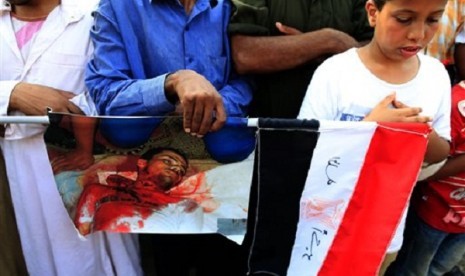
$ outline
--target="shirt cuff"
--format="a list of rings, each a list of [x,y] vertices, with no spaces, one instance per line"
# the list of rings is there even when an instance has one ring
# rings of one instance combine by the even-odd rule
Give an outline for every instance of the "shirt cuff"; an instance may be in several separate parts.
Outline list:
[[[147,109],[147,113],[155,116],[159,115],[163,115],[174,110],[175,106],[168,101],[165,95],[164,87],[166,78],[169,73],[167,73],[150,80],[146,83],[150,89],[144,89],[142,96],[144,104]]]

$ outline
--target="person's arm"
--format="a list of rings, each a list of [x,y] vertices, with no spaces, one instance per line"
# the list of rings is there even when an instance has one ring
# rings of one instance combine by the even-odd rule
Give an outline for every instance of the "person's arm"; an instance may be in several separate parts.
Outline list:
[[[450,122],[451,130],[450,157],[449,157],[444,165],[432,176],[427,179],[430,180],[437,180],[446,178],[452,176],[456,175],[465,171],[465,154],[463,154],[465,151],[465,143],[461,142],[463,139],[464,116],[465,114],[462,110],[463,110],[464,95],[463,91],[461,84],[457,84],[452,90],[451,118]]]
[[[192,70],[180,70],[166,77],[165,90],[168,98],[175,103],[179,102],[181,106],[183,114],[183,125],[186,132],[201,137],[209,131],[215,131],[221,128],[224,124],[226,120],[226,114],[221,95],[206,78]]]
[[[465,43],[460,43],[455,45],[454,59],[455,59],[456,70],[457,76],[455,77],[459,80],[465,80]]]
[[[46,86],[35,84],[20,82],[15,85],[11,92],[7,111],[20,111],[27,115],[47,115],[47,108],[51,108],[55,112],[63,112],[68,113],[83,114],[81,110],[73,103],[69,100],[76,95],[75,94],[65,91]]]
[[[438,135],[434,129],[429,135],[428,138],[428,142],[426,152],[424,158],[424,162],[431,164],[440,162],[441,161],[447,158],[450,148],[449,142],[443,138]]]
[[[362,121],[389,122],[395,122],[418,123],[427,123],[432,121],[432,117],[420,115],[423,110],[419,107],[411,107],[404,104],[396,99],[396,94],[393,92],[380,101],[369,113]]]
[[[424,161],[429,164],[441,162],[446,159],[449,154],[451,146],[449,142],[454,140],[450,137],[454,135],[451,130],[454,123],[450,121],[453,116],[452,111],[452,95],[451,97],[452,90],[450,84],[450,80],[447,73],[444,69],[442,75],[437,74],[437,81],[445,83],[440,87],[445,87],[445,89],[441,91],[437,91],[437,93],[443,93],[438,106],[438,110],[432,123],[433,130],[428,137],[428,143]]]
[[[455,62],[456,68],[456,72],[457,74],[456,79],[459,81],[465,80],[465,28],[462,24],[461,30],[457,33],[455,40],[454,60]]]
[[[253,96],[251,84],[248,78],[237,74],[236,70],[233,68],[232,53],[229,34],[228,33],[228,28],[230,24],[230,18],[223,18],[223,43],[226,55],[226,59],[225,68],[223,68],[224,74],[227,78],[224,86],[218,89],[221,94],[227,115],[233,117],[243,117],[247,115],[249,106]]]
[[[185,129],[192,129],[191,134],[197,126],[199,130],[195,132],[201,136],[209,131],[215,131],[221,128],[225,122],[226,116],[237,117],[243,117],[247,115],[248,107],[252,99],[252,89],[249,81],[244,77],[230,72],[230,70],[225,70],[229,77],[228,82],[221,88],[217,91],[209,82],[205,84],[205,90],[210,92],[214,100],[203,98],[204,104],[200,96],[196,99],[184,94],[184,91],[192,93],[196,91],[190,80],[203,77],[193,71],[187,70],[181,70],[168,76],[165,85],[165,89],[169,98],[174,102],[180,101],[181,106],[181,112],[183,112],[184,124]],[[190,106],[185,104],[187,100],[191,101],[195,107],[204,106],[204,113],[211,112],[213,116],[203,117],[214,121],[204,121],[200,126],[201,116],[196,119],[194,117],[190,123],[186,120],[191,112],[187,108]],[[230,64],[225,65],[230,67]]]
[[[89,90],[91,96],[94,101],[99,114],[104,115],[163,115],[175,109],[174,105],[166,98],[164,89],[166,74],[161,75],[151,79],[135,79],[133,70],[129,58],[139,59],[142,57],[128,57],[122,31],[115,16],[111,2],[107,0],[100,1],[98,10],[94,12],[95,22],[90,34],[94,45],[94,54],[93,59],[89,62],[86,73],[86,84]]]
[[[205,102],[216,103],[210,108],[209,106],[207,110],[211,110],[213,116],[209,116],[209,118],[215,118],[209,130],[210,125],[204,124],[204,128],[199,130],[199,134],[217,130],[222,126],[227,116],[236,117],[243,117],[247,115],[248,107],[252,99],[252,89],[250,83],[246,77],[237,75],[234,71],[232,67],[230,43],[227,30],[229,22],[229,17],[223,17],[223,36],[221,42],[224,48],[226,61],[222,66],[217,68],[217,73],[222,80],[222,83],[216,86],[218,93],[215,95],[212,85],[208,85],[214,97],[214,101],[208,100]],[[173,97],[172,101],[179,101],[181,104],[181,111],[184,112],[184,127],[188,126],[186,119],[186,107],[185,102],[179,97],[179,93],[169,93],[169,97]],[[172,75],[167,78],[167,86],[165,90],[170,91],[177,90],[169,87]],[[226,10],[225,14],[230,14],[229,10],[229,5],[225,5]],[[180,70],[184,72],[189,70]],[[207,60],[203,62],[211,62]]]
[[[91,33],[95,48],[94,57],[89,64],[86,79],[86,84],[100,114],[111,115],[143,115],[156,116],[165,115],[175,109],[175,105],[179,102],[183,109],[184,127],[186,132],[202,136],[208,132],[218,130],[225,122],[226,116],[220,94],[205,77],[191,70],[181,70],[160,75],[150,79],[145,79],[143,75],[142,61],[137,59],[144,58],[131,53],[131,48],[124,43],[131,43],[123,39],[124,32],[119,25],[110,1],[102,0],[98,10],[95,14],[95,23]]]
[[[293,68],[325,55],[339,53],[351,48],[358,46],[358,42],[350,36],[342,32],[329,28],[325,28],[320,30],[294,35],[270,36],[261,36],[233,35],[231,39],[232,43],[232,54],[236,70],[240,73],[262,73],[273,72]]]
[[[421,115],[422,109],[418,107],[410,107],[396,100],[395,92],[394,93],[384,98],[379,104],[375,106],[371,112],[364,118],[364,121],[391,122],[410,122],[427,123],[433,120],[430,117]],[[436,163],[446,159],[450,148],[447,140],[439,136],[435,130],[433,129],[431,133],[429,134],[427,147],[424,158],[424,162],[429,163]],[[396,108],[391,108],[393,106]]]
[[[446,163],[433,175],[426,180],[430,181],[433,181],[448,178],[446,177],[454,176],[465,171],[465,154],[461,154],[461,155],[454,156],[447,159]]]
[[[221,95],[224,105],[225,111],[228,117],[246,117],[248,114],[248,108],[252,100],[253,94],[253,90],[250,81],[244,77],[233,73],[230,78],[227,84],[220,89],[219,92]]]
[[[61,154],[52,160],[51,163],[54,174],[57,174],[62,171],[79,170],[84,170],[93,164],[95,160],[93,154],[94,135],[97,122],[97,118],[82,116],[71,116],[70,118],[73,132],[76,142],[76,148],[68,152]]]
[[[237,9],[231,20],[230,31],[232,35],[233,59],[238,73],[260,73],[273,72],[292,68],[329,55],[342,52],[350,48],[359,46],[357,40],[363,43],[372,38],[373,30],[368,23],[365,10],[365,0],[353,0],[351,5],[352,9],[350,16],[351,21],[346,23],[351,25],[352,33],[350,35],[335,29],[325,28],[306,33],[301,30],[297,32],[285,32],[279,26],[280,22],[270,22],[270,5],[264,0],[232,0]],[[280,36],[269,36],[271,31],[269,26],[274,26],[284,35]]]

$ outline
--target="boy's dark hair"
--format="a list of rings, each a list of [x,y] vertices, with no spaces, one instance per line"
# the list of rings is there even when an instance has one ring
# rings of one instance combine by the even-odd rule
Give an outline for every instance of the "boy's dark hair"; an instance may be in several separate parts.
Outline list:
[[[187,165],[188,165],[188,159],[186,155],[181,151],[177,149],[169,147],[158,147],[150,149],[141,155],[140,158],[148,161],[155,155],[163,151],[172,151],[179,155],[185,160]]]
[[[380,10],[383,8],[387,1],[390,1],[388,0],[373,0],[374,3],[377,9]]]

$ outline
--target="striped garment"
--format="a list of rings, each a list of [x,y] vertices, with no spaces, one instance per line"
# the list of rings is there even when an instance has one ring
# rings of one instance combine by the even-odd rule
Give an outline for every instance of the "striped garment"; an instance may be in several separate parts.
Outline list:
[[[426,147],[426,135],[428,126],[419,124],[385,123],[314,121],[316,129],[280,129],[265,126],[259,121],[257,169],[254,173],[251,191],[246,234],[243,245],[250,250],[247,275],[304,276],[326,276],[339,275],[369,276],[378,275],[379,268],[403,213],[416,180]]]
[[[12,22],[13,26],[18,47],[24,60],[26,60],[31,49],[34,41],[43,24],[45,21],[46,17],[31,20],[12,15]]]
[[[465,16],[465,0],[449,0],[446,6],[446,9],[441,19],[439,28],[436,34],[425,50],[426,54],[436,58],[446,65],[454,64],[454,49],[455,39],[459,32],[463,24]]]

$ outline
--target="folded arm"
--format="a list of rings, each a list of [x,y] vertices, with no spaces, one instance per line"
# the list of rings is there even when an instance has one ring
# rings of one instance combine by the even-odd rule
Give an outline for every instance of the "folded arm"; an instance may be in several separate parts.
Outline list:
[[[299,34],[276,36],[256,36],[236,35],[232,36],[232,54],[236,70],[240,73],[262,73],[273,72],[293,68],[329,54],[339,53],[351,48],[360,45],[357,41],[347,34],[328,27],[320,30]]]

